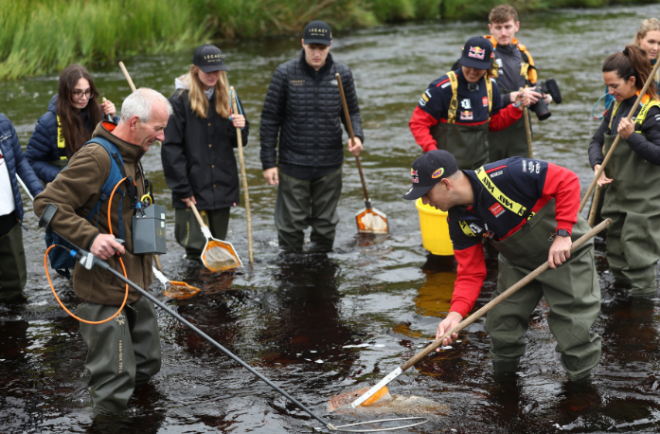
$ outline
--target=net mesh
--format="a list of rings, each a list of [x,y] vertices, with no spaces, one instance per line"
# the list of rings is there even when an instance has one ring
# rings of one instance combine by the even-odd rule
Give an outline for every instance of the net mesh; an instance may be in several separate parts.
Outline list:
[[[362,212],[356,217],[358,224],[359,232],[368,233],[373,233],[388,234],[388,225],[385,217],[380,215],[376,213],[371,209],[367,209]]]
[[[366,387],[358,390],[345,392],[332,397],[328,404],[328,411],[343,414],[366,414],[381,415],[388,414],[411,415],[447,415],[450,411],[450,407],[444,404],[438,403],[429,399],[413,395],[407,396],[392,394],[388,392],[374,402],[368,405],[363,405],[353,408],[350,405],[353,401],[370,389]]]
[[[191,297],[195,295],[200,292],[200,289],[196,287],[193,287],[184,282],[174,281],[169,281],[169,287],[165,292],[164,290],[164,295],[172,298],[181,299],[186,299]]]
[[[202,255],[202,259],[206,266],[212,271],[216,272],[238,267],[240,264],[238,257],[231,245],[215,240],[209,240],[205,249]]]

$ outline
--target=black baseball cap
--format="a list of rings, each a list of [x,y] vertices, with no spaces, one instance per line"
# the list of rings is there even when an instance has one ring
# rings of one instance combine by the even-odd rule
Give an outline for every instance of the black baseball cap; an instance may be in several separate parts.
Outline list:
[[[209,44],[205,44],[196,49],[193,56],[193,64],[199,67],[203,72],[208,73],[218,71],[228,71],[228,69],[222,60],[222,52],[218,47]]]
[[[477,36],[469,39],[464,45],[460,62],[462,66],[483,70],[487,70],[491,68],[492,60],[494,56],[493,51],[493,47],[490,41],[486,37]]]
[[[441,180],[450,176],[459,170],[457,162],[454,156],[450,153],[444,150],[433,150],[419,157],[413,164],[411,170],[411,174],[413,187],[402,197],[407,200],[415,200],[425,195]]]
[[[331,45],[332,39],[332,35],[331,30],[329,25],[323,21],[317,20],[318,21],[313,21],[307,24],[304,30],[303,41],[305,45],[312,44],[319,44],[328,46]]]

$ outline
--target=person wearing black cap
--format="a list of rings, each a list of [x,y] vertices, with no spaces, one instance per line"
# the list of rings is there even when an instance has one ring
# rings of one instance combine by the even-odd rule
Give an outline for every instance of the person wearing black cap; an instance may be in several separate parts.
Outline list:
[[[342,187],[342,164],[344,159],[341,122],[346,126],[338,85],[335,74],[340,74],[356,141],[349,140],[348,150],[356,156],[360,154],[364,139],[357,97],[351,71],[347,66],[334,60],[329,51],[332,41],[331,28],[324,21],[312,21],[305,27],[300,58],[279,65],[273,74],[263,107],[260,126],[261,158],[265,179],[269,185],[278,185],[275,213],[275,220],[280,248],[300,251],[303,247],[304,231],[308,226],[312,225],[311,240],[317,250],[328,250],[332,248],[335,236],[335,229],[339,220],[336,210]]]
[[[461,169],[475,169],[489,160],[487,135],[489,131],[499,131],[515,123],[522,115],[522,104],[529,105],[529,97],[523,93],[518,95],[515,103],[502,109],[502,100],[498,89],[487,73],[492,67],[493,47],[489,40],[483,37],[472,37],[464,45],[459,69],[449,72],[431,83],[420,99],[409,123],[409,127],[416,141],[425,152],[437,149],[449,150],[456,158]]]
[[[485,330],[489,333],[491,342],[490,353],[496,375],[513,375],[525,350],[525,335],[531,315],[543,296],[550,306],[548,324],[558,343],[556,349],[561,355],[561,362],[572,382],[588,381],[592,368],[599,362],[601,351],[601,338],[590,330],[600,311],[600,288],[594,262],[594,245],[592,239],[571,254],[571,243],[589,230],[588,224],[578,213],[580,198],[580,184],[577,175],[569,170],[544,161],[515,157],[484,165],[476,170],[460,170],[456,159],[446,150],[433,150],[418,158],[412,165],[412,187],[403,197],[408,200],[422,199],[423,203],[448,212],[449,231],[458,265],[457,276],[449,314],[438,326],[437,339],[457,325],[472,309],[481,290],[486,274],[483,239],[499,251],[497,288],[492,297],[496,297],[547,260],[551,269],[495,307],[487,315]],[[455,334],[442,343],[448,345],[457,338]]]
[[[213,237],[224,240],[227,235],[230,208],[239,204],[239,182],[237,165],[233,150],[237,145],[237,128],[242,128],[243,145],[248,145],[249,124],[242,113],[230,113],[230,103],[229,88],[226,73],[228,69],[224,63],[221,49],[206,43],[195,50],[189,72],[175,80],[175,92],[168,98],[174,110],[165,131],[165,140],[162,146],[161,156],[166,182],[172,193],[172,200],[175,211],[175,236],[178,243],[184,247],[188,258],[199,258],[206,241],[199,225],[190,208],[190,203],[194,203],[210,229]]]

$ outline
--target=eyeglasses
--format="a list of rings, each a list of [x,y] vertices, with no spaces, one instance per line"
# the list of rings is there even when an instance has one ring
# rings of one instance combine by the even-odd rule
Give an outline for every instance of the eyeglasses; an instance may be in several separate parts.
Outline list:
[[[91,88],[87,88],[89,89],[83,90],[77,89],[72,92],[73,99],[78,100],[84,99],[83,98],[83,96],[87,98],[87,99],[91,99],[95,94],[95,93]]]

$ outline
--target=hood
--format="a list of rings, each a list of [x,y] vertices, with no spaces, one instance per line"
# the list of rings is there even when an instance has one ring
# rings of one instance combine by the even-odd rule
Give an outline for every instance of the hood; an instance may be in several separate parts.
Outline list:
[[[58,99],[58,95],[56,93],[51,99],[49,104],[48,107],[48,111],[53,113],[57,115],[58,113],[58,107],[57,109],[58,104],[57,103]]]
[[[190,90],[190,73],[187,73],[175,79],[175,91],[181,89],[186,90]],[[205,91],[208,100],[211,100],[214,92],[214,86]]]

